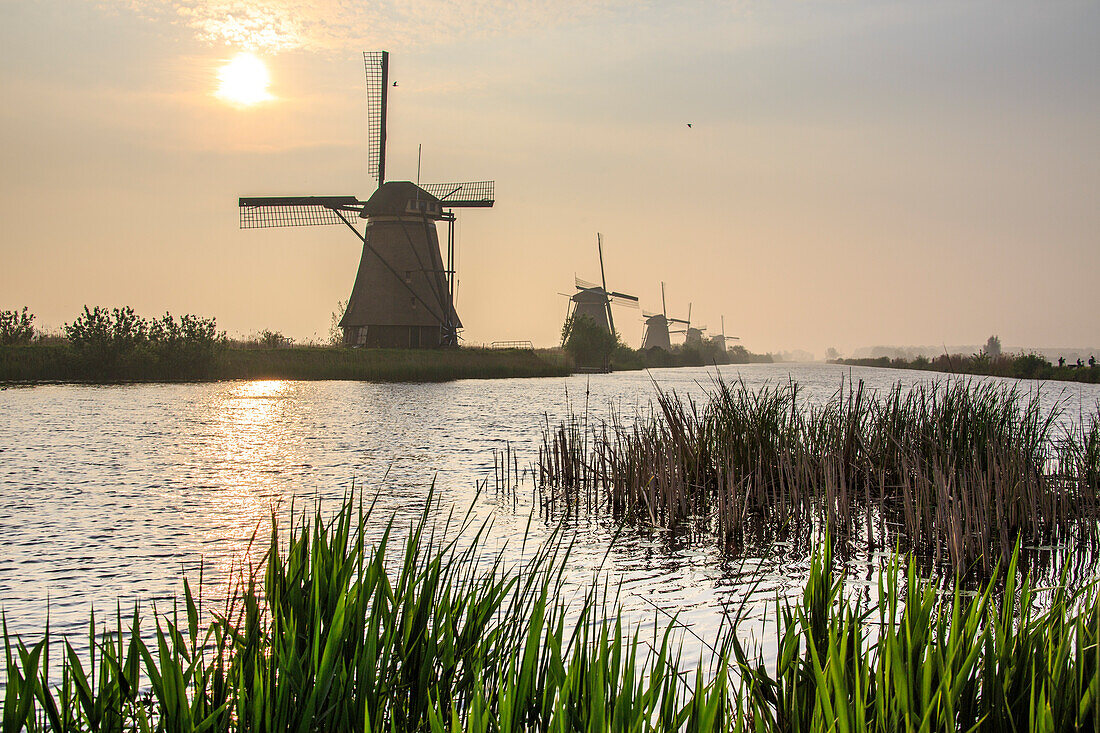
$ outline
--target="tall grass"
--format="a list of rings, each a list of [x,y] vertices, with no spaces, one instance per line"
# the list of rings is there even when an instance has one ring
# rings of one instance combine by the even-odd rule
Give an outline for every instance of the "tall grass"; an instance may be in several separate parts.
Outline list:
[[[667,634],[654,655],[640,653],[650,647],[616,615],[608,596],[596,587],[571,607],[561,587],[570,547],[559,541],[542,546],[520,567],[505,567],[502,558],[482,553],[484,526],[463,549],[434,531],[427,511],[397,548],[389,527],[375,545],[364,540],[371,511],[348,500],[331,520],[297,521],[285,538],[272,528],[262,566],[242,579],[209,621],[186,583],[181,606],[147,620],[135,609],[127,628],[117,613],[110,633],[102,634],[94,616],[89,620],[88,655],[82,659],[68,641],[59,641],[48,632],[35,644],[25,644],[5,631],[4,730],[74,730],[255,731],[318,730],[441,730],[457,727],[493,731],[543,729],[553,719],[573,728],[607,729],[610,720],[663,721],[661,729],[704,730],[716,704],[698,711],[700,699],[726,694],[720,687],[708,686],[704,698],[691,697],[677,676],[679,660]],[[51,644],[65,647],[62,668],[50,670]]]
[[[740,673],[731,728],[738,731],[1079,731],[1100,729],[1096,698],[1100,690],[1100,599],[1095,582],[1071,591],[1064,580],[1052,588],[1038,588],[1018,569],[1016,553],[1002,569],[1003,587],[991,580],[970,594],[957,587],[950,594],[918,577],[912,562],[905,573],[896,557],[878,580],[878,602],[865,611],[843,596],[843,579],[831,569],[831,553],[827,546],[815,555],[803,595],[794,602],[776,602],[775,660],[769,665],[759,653],[748,652],[735,633],[724,635],[725,659],[735,664]]]
[[[780,534],[802,536],[823,528],[840,541],[857,540],[871,547],[892,547],[895,543],[959,570],[990,568],[1006,561],[1018,541],[1045,546],[1073,541],[1083,550],[1100,538],[1099,428],[1097,419],[1067,433],[1057,430],[1058,412],[1044,413],[1037,394],[1026,397],[1007,387],[959,380],[905,390],[899,385],[883,396],[869,396],[861,382],[818,407],[802,402],[795,383],[751,389],[719,380],[702,403],[659,391],[656,409],[628,424],[618,417],[588,436],[575,418],[546,431],[538,460],[543,505],[549,510],[595,507],[621,520],[672,526],[688,521],[705,522],[729,546]]]
[[[879,579],[877,604],[865,610],[847,594],[827,543],[815,554],[802,597],[775,603],[775,655],[745,644],[747,620],[734,612],[713,641],[713,663],[690,670],[681,657],[674,627],[652,640],[625,623],[613,596],[597,585],[570,605],[562,587],[570,552],[559,536],[515,568],[482,551],[486,527],[464,548],[442,538],[424,514],[400,544],[388,529],[375,545],[364,540],[371,511],[349,499],[330,520],[317,513],[293,523],[285,536],[272,528],[265,557],[214,612],[202,608],[186,583],[181,604],[149,618],[115,612],[110,633],[101,633],[96,616],[90,618],[87,656],[50,634],[27,644],[4,629],[3,731],[124,731],[553,731],[1096,730],[1100,673],[1100,597],[1094,584],[1036,589],[1010,558],[996,594],[992,582],[971,593],[945,593],[893,559]],[[60,669],[51,669],[51,645],[64,647]]]

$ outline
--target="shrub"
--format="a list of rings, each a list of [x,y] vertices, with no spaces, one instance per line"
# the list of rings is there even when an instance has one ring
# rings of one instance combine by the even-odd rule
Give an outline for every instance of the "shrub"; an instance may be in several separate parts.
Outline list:
[[[133,354],[137,346],[146,342],[148,338],[148,323],[128,307],[110,310],[99,306],[90,309],[85,305],[82,314],[64,327],[67,338],[78,354],[88,365],[98,367],[112,367]]]
[[[265,348],[279,348],[288,346],[292,343],[292,339],[284,336],[281,332],[264,329],[259,335],[257,339],[259,344]]]
[[[217,332],[215,319],[185,314],[176,319],[168,312],[161,318],[149,321],[139,316],[129,307],[111,309],[85,306],[82,314],[65,328],[65,333],[87,375],[135,378],[175,378],[200,376],[211,368],[225,341],[225,336]]]
[[[4,345],[23,344],[28,343],[34,338],[35,332],[33,325],[35,315],[28,313],[28,308],[24,306],[21,312],[14,310],[6,310],[0,311],[0,344]]]
[[[610,367],[611,356],[618,345],[617,338],[588,316],[574,314],[567,319],[563,327],[563,347],[578,366],[606,368]]]

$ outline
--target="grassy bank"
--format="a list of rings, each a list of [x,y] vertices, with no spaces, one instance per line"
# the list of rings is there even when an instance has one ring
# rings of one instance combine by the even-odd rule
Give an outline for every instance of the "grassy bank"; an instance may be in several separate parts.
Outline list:
[[[960,374],[1004,377],[1022,379],[1072,381],[1090,383],[1100,383],[1100,365],[1054,365],[1041,355],[1035,354],[1000,355],[994,358],[983,354],[964,355],[960,354],[950,355],[945,354],[932,359],[921,357],[912,360],[886,357],[876,358],[840,359],[832,362],[845,365],[924,370]]]
[[[295,346],[275,348],[236,348],[228,345],[220,346],[213,357],[198,363],[182,359],[157,360],[146,358],[141,352],[109,363],[90,359],[65,341],[56,341],[0,347],[0,381],[154,381],[252,379],[407,381],[444,381],[453,379],[558,376],[570,374],[570,365],[560,352],[462,348],[445,350],[351,349],[336,347]]]
[[[1037,394],[1025,397],[1009,388],[956,381],[869,396],[860,383],[817,408],[799,399],[796,383],[751,391],[740,383],[716,382],[708,399],[698,403],[661,392],[656,409],[631,421],[616,420],[585,435],[583,417],[570,420],[545,434],[538,467],[543,506],[552,514],[586,511],[606,512],[619,520],[672,527],[687,522],[701,524],[727,546],[811,537],[823,525],[838,539],[875,550],[900,546],[959,571],[984,570],[1006,560],[1019,540],[1032,547],[1073,543],[1084,553],[1100,540],[1100,416],[1068,433],[1055,428],[1056,417],[1041,410]]]
[[[569,560],[569,546],[553,541],[518,568],[481,556],[479,541],[461,550],[430,530],[427,514],[402,543],[364,541],[369,515],[351,500],[327,523],[318,514],[283,535],[273,529],[259,566],[213,612],[200,606],[186,584],[181,605],[151,619],[118,614],[105,626],[89,618],[89,654],[81,658],[68,642],[48,634],[36,640],[18,640],[5,630],[4,730],[107,731],[479,731],[637,731],[1092,730],[1097,725],[1096,694],[1100,687],[1100,599],[1092,583],[1076,591],[1057,586],[1040,609],[1035,590],[1010,562],[995,585],[945,595],[893,562],[879,580],[878,602],[869,610],[845,594],[827,545],[815,555],[802,597],[776,605],[773,661],[741,641],[749,632],[735,610],[712,643],[714,659],[693,672],[678,653],[676,628],[655,638],[628,627],[611,596],[594,588],[570,608],[562,599],[562,579]],[[61,669],[50,666],[51,646],[63,646]]]

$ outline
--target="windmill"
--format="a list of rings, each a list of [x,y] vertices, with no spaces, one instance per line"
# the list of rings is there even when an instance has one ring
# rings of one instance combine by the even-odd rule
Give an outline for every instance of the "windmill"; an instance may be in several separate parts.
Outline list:
[[[668,318],[665,296],[665,283],[661,282],[662,298],[662,311],[658,315],[642,311],[645,319],[645,333],[643,338],[642,349],[659,348],[666,351],[671,351],[669,323],[689,325],[689,320]]]
[[[721,318],[721,334],[712,338],[718,341],[719,346],[722,351],[726,351],[728,348],[728,343],[731,341],[740,341],[739,337],[726,335],[724,327],[724,314]]]
[[[707,330],[706,326],[696,327],[691,327],[691,315],[692,305],[689,301],[688,315],[686,320],[677,320],[676,322],[682,324],[685,328],[671,331],[669,333],[681,334],[685,334],[684,346],[700,346],[703,338],[703,333]]]
[[[598,234],[598,247],[601,275],[601,284],[599,285],[575,278],[576,293],[571,296],[571,305],[570,316],[574,318],[581,316],[586,316],[603,329],[617,338],[613,317],[612,304],[622,305],[627,307],[638,308],[639,299],[635,296],[607,290],[602,251],[602,237]]]
[[[368,114],[368,172],[378,185],[366,202],[351,196],[245,197],[239,199],[241,229],[322,225],[346,225],[363,245],[359,267],[340,326],[343,330],[345,345],[375,347],[426,347],[457,346],[458,330],[463,327],[454,306],[455,275],[454,260],[454,209],[494,206],[494,181],[428,184],[386,180],[386,142],[389,77],[388,51],[364,52]],[[447,223],[446,264],[442,258],[436,224],[439,220]],[[357,217],[366,221],[362,233],[353,222]]]

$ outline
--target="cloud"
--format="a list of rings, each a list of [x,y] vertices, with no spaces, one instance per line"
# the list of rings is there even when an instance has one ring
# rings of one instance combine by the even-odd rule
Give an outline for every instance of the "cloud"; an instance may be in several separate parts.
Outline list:
[[[298,49],[317,51],[346,51],[385,43],[390,48],[498,35],[530,29],[585,21],[639,6],[629,0],[470,0],[463,2],[432,0],[411,3],[406,0],[382,0],[370,3],[350,0],[179,0],[167,3],[162,0],[99,0],[100,7],[131,12],[150,21],[170,23],[188,28],[203,42],[268,53]]]

